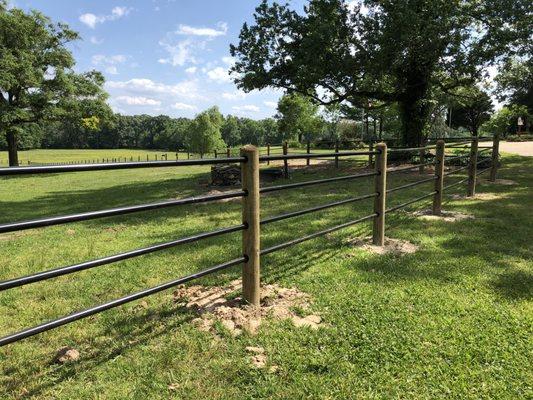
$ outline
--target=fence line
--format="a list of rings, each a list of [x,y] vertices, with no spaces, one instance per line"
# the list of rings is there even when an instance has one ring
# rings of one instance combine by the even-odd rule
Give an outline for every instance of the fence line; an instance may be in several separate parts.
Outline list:
[[[434,145],[404,149],[388,149],[385,143],[376,144],[375,151],[361,152],[337,152],[319,156],[340,158],[355,155],[375,156],[375,169],[371,172],[274,186],[260,187],[259,174],[259,163],[282,159],[286,165],[292,160],[317,158],[316,154],[285,154],[281,156],[269,155],[261,156],[255,146],[244,146],[238,157],[192,160],[148,162],[134,162],[118,164],[103,164],[0,168],[0,176],[21,175],[154,167],[175,167],[193,165],[209,165],[236,162],[241,163],[242,189],[218,195],[203,196],[53,217],[9,223],[0,225],[0,233],[9,232],[119,215],[181,205],[212,201],[226,198],[243,197],[242,224],[228,227],[101,258],[37,273],[0,282],[0,291],[6,290],[80,271],[151,253],[179,245],[234,232],[242,232],[243,240],[241,257],[154,287],[41,324],[1,338],[0,347],[127,303],[239,264],[243,264],[243,298],[252,305],[259,306],[260,290],[260,257],[286,248],[366,221],[373,220],[373,243],[380,246],[384,244],[386,215],[433,196],[433,214],[440,214],[443,194],[446,190],[468,181],[467,196],[475,195],[476,176],[491,170],[491,180],[495,179],[498,166],[498,136],[493,141],[490,166],[479,171],[476,167],[487,160],[478,161],[477,157],[480,152],[477,138],[472,138],[468,165],[444,173],[445,163],[466,156],[454,156],[446,158],[444,141],[440,140]],[[346,180],[358,179],[372,176],[374,180],[374,192],[356,197],[297,211],[260,219],[260,194]],[[260,226],[326,209],[344,205],[370,198],[374,199],[373,211],[368,215],[317,232],[263,249],[260,246]],[[387,154],[399,151],[416,152],[436,148],[435,161],[394,169],[387,168]],[[435,165],[434,176],[403,185],[387,189],[387,174],[419,168],[422,165]],[[434,189],[430,192],[401,204],[387,208],[387,194],[393,193],[429,182],[435,182]],[[458,173],[468,168],[468,177],[452,184],[444,185],[445,178]]]

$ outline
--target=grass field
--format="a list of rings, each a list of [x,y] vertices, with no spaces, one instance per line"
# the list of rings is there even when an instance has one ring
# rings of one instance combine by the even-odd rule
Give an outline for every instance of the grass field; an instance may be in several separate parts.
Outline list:
[[[256,336],[245,334],[235,338],[220,328],[221,341],[197,329],[189,322],[196,316],[173,305],[171,290],[146,298],[147,308],[129,304],[0,349],[0,398],[107,399],[233,399],[458,398],[524,399],[533,397],[531,359],[533,355],[533,243],[533,164],[530,157],[504,156],[500,177],[517,181],[518,186],[494,185],[481,178],[477,191],[495,194],[491,200],[448,200],[444,208],[473,214],[477,219],[451,223],[420,220],[400,211],[387,219],[387,236],[411,241],[421,247],[417,253],[401,257],[374,255],[348,245],[346,239],[370,234],[370,223],[356,226],[263,258],[262,279],[309,293],[313,299],[312,310],[323,317],[326,327],[316,330],[294,327],[289,321],[267,321]],[[194,205],[0,235],[0,279],[6,279],[240,223],[240,202]],[[0,293],[0,336],[185,275],[240,255],[240,233],[228,235]],[[189,167],[89,172],[6,178],[0,180],[1,223],[207,193],[208,167]],[[273,193],[262,198],[263,217],[371,192],[372,179]],[[261,246],[265,247],[371,213],[371,199],[366,201],[264,226]],[[350,163],[342,163],[340,171],[323,166],[295,171],[292,182],[353,171]],[[263,346],[277,373],[252,368],[245,346]],[[51,363],[56,350],[67,345],[80,350],[80,362],[63,365]],[[430,191],[430,183],[390,195],[389,207]],[[239,267],[201,280],[204,285],[224,284],[239,276]],[[418,173],[390,176],[390,187],[419,179]],[[53,157],[71,157],[60,150]]]

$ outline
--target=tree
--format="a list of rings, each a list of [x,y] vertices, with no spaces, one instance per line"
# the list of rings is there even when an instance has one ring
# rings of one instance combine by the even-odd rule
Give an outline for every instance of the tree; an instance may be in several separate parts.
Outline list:
[[[321,127],[322,121],[318,114],[318,106],[314,104],[306,97],[297,93],[293,93],[281,97],[278,103],[276,119],[278,119],[278,128],[283,135],[285,139],[291,139],[296,140],[301,143],[305,137],[307,139],[317,135]]]
[[[240,124],[238,118],[229,114],[224,121],[221,130],[222,137],[224,141],[228,146],[232,147],[237,145],[241,143],[241,133]]]
[[[264,1],[256,8],[254,25],[245,24],[241,30],[239,44],[230,46],[230,52],[237,60],[232,69],[237,85],[245,91],[274,87],[311,96],[316,102],[325,105],[339,103],[365,108],[370,101],[381,106],[397,104],[401,119],[401,136],[404,145],[419,145],[422,141],[431,106],[431,94],[434,89],[449,91],[459,86],[470,84],[480,77],[484,67],[500,56],[520,49],[531,35],[527,28],[531,0],[459,0],[366,0],[355,3],[342,0],[310,0],[301,15],[286,5]],[[367,12],[359,12],[362,2],[367,7]]]
[[[103,75],[95,71],[79,74],[73,72],[74,58],[65,45],[79,38],[78,34],[63,23],[54,24],[44,15],[36,11],[27,13],[17,8],[8,9],[6,1],[0,0],[0,132],[6,136],[10,166],[18,166],[18,135],[25,125],[39,122],[62,119],[68,117],[80,121],[84,118],[96,116],[107,107],[105,103],[106,95],[102,88],[104,81]]]
[[[220,129],[221,129],[223,118],[217,107],[213,107],[197,115],[192,122],[188,140],[189,150],[202,154],[213,151],[216,149],[220,149],[226,146],[222,138]]]
[[[458,89],[455,94],[454,105],[452,109],[451,127],[455,128],[464,127],[468,129],[473,136],[478,136],[478,132],[481,125],[485,122],[489,120],[493,109],[492,101],[489,95],[475,86]]]
[[[501,66],[499,74],[496,77],[497,86],[496,91],[499,101],[505,101],[508,106],[516,105],[526,107],[527,112],[519,116],[525,119],[526,131],[529,131],[529,127],[531,123],[530,119],[527,114],[533,115],[533,58],[530,54],[528,59],[513,58],[508,60]]]
[[[509,134],[514,134],[517,130],[517,118],[524,115],[527,115],[527,108],[522,105],[512,105],[507,107],[503,107],[497,112],[492,115],[489,121],[486,122],[482,127],[483,131],[493,134],[497,134],[505,136]]]

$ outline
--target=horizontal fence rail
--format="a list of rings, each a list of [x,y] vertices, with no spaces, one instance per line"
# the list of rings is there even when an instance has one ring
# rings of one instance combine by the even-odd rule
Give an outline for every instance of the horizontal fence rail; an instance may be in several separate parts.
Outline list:
[[[282,155],[272,155],[274,145],[267,148],[267,156],[262,156],[257,148],[250,146],[242,147],[239,157],[229,157],[231,149],[226,150],[227,157],[221,159],[215,151],[216,158],[173,161],[135,162],[126,162],[118,164],[101,164],[0,168],[0,176],[143,168],[172,167],[240,163],[242,189],[213,195],[205,195],[73,214],[0,224],[0,233],[5,233],[146,211],[233,198],[242,198],[243,223],[96,259],[6,280],[0,282],[0,291],[6,290],[113,263],[229,233],[242,232],[243,239],[242,256],[207,269],[65,316],[7,336],[0,339],[0,346],[6,345],[162,291],[243,263],[243,298],[250,304],[259,306],[260,276],[260,256],[264,256],[324,235],[368,221],[373,221],[373,242],[377,245],[384,245],[385,215],[433,197],[433,214],[440,214],[443,193],[453,187],[468,183],[467,196],[474,196],[476,177],[491,170],[491,181],[495,179],[498,162],[498,137],[494,137],[492,147],[478,147],[479,138],[473,138],[467,143],[455,143],[448,146],[440,139],[433,145],[410,148],[387,148],[386,144],[378,143],[372,151],[339,152],[337,141],[335,153],[311,154],[308,144],[307,154],[287,154],[287,143],[282,144]],[[262,194],[354,179],[374,177],[374,189],[371,193],[260,219],[259,198]],[[368,164],[374,166],[374,171],[272,186],[261,187],[259,180],[259,162],[282,161],[287,172],[289,160],[307,159],[307,166],[310,159],[335,157],[335,164],[338,168],[338,158],[357,155],[369,155]],[[260,246],[260,227],[276,222],[358,202],[373,198],[373,212],[365,216],[266,248]],[[387,189],[387,175],[417,169],[420,174],[424,173],[423,166],[435,166],[433,176]],[[386,204],[387,195],[402,190],[410,189],[434,181],[434,190],[387,209]],[[419,151],[421,163],[395,168],[387,168],[387,153]],[[452,149],[469,143],[470,153],[465,155],[445,154],[446,147]],[[445,163],[468,157],[468,165],[454,168],[445,172]],[[444,185],[444,179],[463,171],[468,172],[468,176],[450,184]],[[435,150],[435,161],[425,162],[425,150]],[[478,155],[492,150],[491,158],[478,160]],[[478,171],[476,167],[484,163],[491,166]],[[348,160],[353,163],[361,160]]]

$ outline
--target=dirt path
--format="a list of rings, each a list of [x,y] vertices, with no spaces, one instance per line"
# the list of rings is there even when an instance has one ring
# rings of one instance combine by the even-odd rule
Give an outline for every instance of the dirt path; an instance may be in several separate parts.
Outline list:
[[[500,142],[500,151],[502,152],[515,154],[523,156],[533,156],[533,140],[528,142]]]

